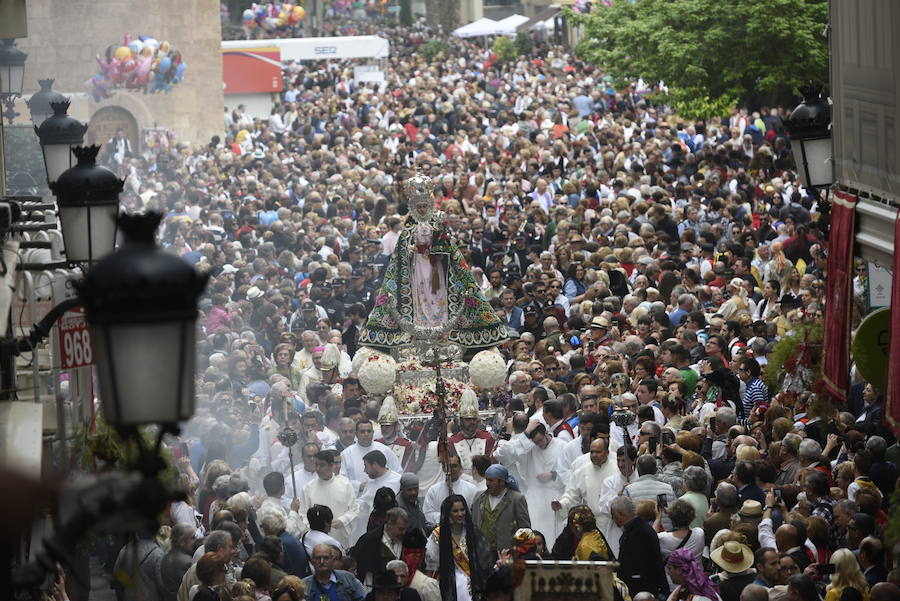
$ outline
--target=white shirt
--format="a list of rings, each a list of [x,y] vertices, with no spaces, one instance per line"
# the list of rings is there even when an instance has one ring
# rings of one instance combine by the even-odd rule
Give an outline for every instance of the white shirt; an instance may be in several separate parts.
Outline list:
[[[616,473],[606,479],[601,488],[601,499],[600,512],[596,514],[597,518],[598,526],[605,537],[613,554],[618,558],[619,550],[619,543],[623,530],[611,519],[610,508],[611,501],[618,496],[625,483],[625,476],[617,469]],[[638,479],[637,470],[635,469],[628,480],[630,483]]]
[[[449,495],[446,481],[439,481],[428,489],[423,502],[422,509],[424,515],[427,521],[433,524],[438,524],[440,521],[440,509],[443,502]],[[452,483],[453,494],[458,494],[464,497],[470,510],[478,490],[476,485],[461,478]]]
[[[311,481],[318,478],[315,471],[311,472],[307,472],[302,465],[294,471],[294,480],[292,481],[289,467],[285,479],[285,492],[282,498],[282,503],[289,507],[294,497],[294,482],[296,482],[296,494],[298,498],[304,486]]]
[[[364,473],[363,455],[376,450],[380,451],[385,455],[388,470],[395,472],[401,472],[402,470],[400,463],[396,455],[385,445],[374,440],[370,446],[364,447],[358,442],[348,447],[341,452],[341,475],[345,476],[352,482],[358,484],[368,480],[368,476]]]
[[[600,528],[600,519],[602,508],[602,487],[606,479],[618,472],[616,460],[609,456],[603,466],[597,466],[590,461],[574,470],[566,484],[565,492],[558,500],[562,506],[560,519],[565,519],[570,509],[578,505],[584,504],[591,508]],[[542,512],[545,508],[539,508]]]

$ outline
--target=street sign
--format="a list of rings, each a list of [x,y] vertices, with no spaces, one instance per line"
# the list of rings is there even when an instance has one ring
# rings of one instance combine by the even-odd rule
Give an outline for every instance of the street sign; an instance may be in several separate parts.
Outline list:
[[[89,330],[83,307],[76,307],[66,312],[58,321],[58,325],[60,356],[60,365],[62,369],[70,369],[94,365],[94,360]]]

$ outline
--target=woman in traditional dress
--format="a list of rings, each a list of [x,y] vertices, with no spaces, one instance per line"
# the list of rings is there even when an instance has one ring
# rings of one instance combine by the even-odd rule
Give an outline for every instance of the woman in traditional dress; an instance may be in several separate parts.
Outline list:
[[[596,519],[591,509],[586,505],[580,505],[569,509],[566,527],[556,540],[553,547],[552,558],[560,560],[613,560],[614,557],[605,538],[596,525]]]
[[[493,563],[490,547],[484,537],[474,525],[465,498],[460,495],[451,495],[442,502],[440,523],[430,535],[426,548],[426,561],[429,568],[439,573],[438,578],[444,601],[468,601],[479,598],[482,594]],[[453,569],[446,568],[452,565]]]

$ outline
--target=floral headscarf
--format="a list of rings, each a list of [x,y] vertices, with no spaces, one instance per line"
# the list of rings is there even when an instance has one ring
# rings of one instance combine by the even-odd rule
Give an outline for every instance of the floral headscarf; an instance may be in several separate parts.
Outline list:
[[[719,597],[719,591],[717,586],[705,573],[700,565],[694,557],[693,552],[688,549],[682,548],[674,550],[668,557],[667,564],[677,568],[682,571],[685,586],[690,594],[701,596],[714,600]]]

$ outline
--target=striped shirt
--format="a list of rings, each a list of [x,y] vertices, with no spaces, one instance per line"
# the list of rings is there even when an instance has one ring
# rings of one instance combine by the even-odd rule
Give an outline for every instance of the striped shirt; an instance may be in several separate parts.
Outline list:
[[[769,398],[768,391],[766,386],[761,379],[757,377],[746,384],[745,390],[742,401],[745,416],[749,416],[753,408],[761,403],[769,403]]]

